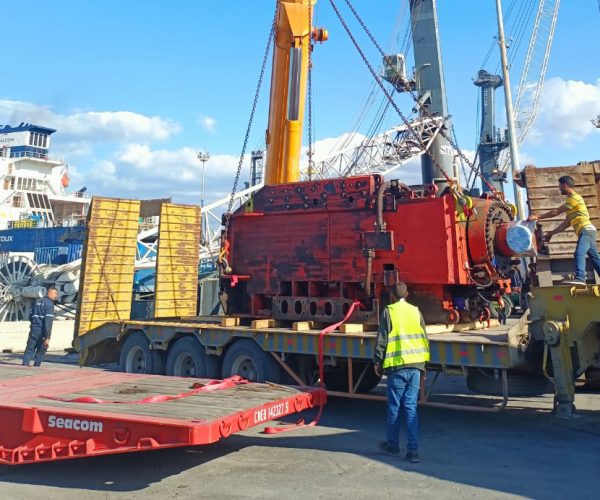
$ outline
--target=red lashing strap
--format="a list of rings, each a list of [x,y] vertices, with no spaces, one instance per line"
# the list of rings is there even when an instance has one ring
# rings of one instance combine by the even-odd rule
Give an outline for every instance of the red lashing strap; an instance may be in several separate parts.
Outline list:
[[[323,360],[324,352],[324,336],[335,330],[350,318],[356,307],[360,306],[360,302],[354,301],[343,320],[327,327],[320,332],[318,342],[319,379],[321,389],[325,389],[324,380],[324,364]],[[279,427],[268,427],[264,428],[263,433],[268,434],[275,434],[285,432],[303,427],[311,427],[316,425],[322,415],[324,406],[322,401],[319,406],[319,411],[311,423],[305,424],[303,418],[294,424],[283,425]]]
[[[240,385],[248,384],[248,381],[237,375],[221,380],[211,380],[205,385],[195,387],[189,391],[175,395],[154,395],[135,401],[104,400],[88,396],[80,397],[72,399],[62,398],[58,396],[42,395],[41,398],[70,403],[114,404],[138,404],[161,403],[184,398],[203,392],[212,392],[218,390],[228,389]]]

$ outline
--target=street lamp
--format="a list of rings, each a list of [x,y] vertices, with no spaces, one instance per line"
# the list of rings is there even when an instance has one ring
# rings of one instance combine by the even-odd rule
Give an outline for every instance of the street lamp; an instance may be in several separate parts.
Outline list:
[[[206,162],[210,159],[210,154],[207,152],[199,152],[197,156],[198,160],[202,163],[202,173],[201,196],[201,207],[205,206],[204,205],[204,199],[205,177],[205,166]]]

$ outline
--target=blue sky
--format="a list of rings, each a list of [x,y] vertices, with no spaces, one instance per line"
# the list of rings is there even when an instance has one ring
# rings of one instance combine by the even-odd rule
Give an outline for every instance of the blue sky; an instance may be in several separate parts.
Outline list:
[[[222,196],[231,186],[273,11],[273,0],[171,0],[82,2],[73,0],[30,1],[11,4],[9,16],[16,21],[4,23],[0,37],[4,50],[5,65],[0,82],[0,123],[17,124],[24,120],[57,128],[52,151],[65,155],[71,167],[74,182],[87,185],[91,193],[127,197],[173,196],[178,201],[199,202],[200,166],[194,155],[201,148],[212,153],[206,168],[208,199]],[[589,121],[600,113],[600,69],[597,52],[600,17],[597,0],[563,1],[536,125],[523,149],[523,161],[542,166],[573,164],[581,160],[600,160],[600,133]],[[477,91],[471,81],[480,67],[496,32],[494,0],[437,0],[449,105],[460,145],[471,152],[475,147]],[[371,86],[371,78],[342,29],[327,0],[319,0],[315,24],[328,28],[331,39],[314,50],[314,120],[318,151],[323,155],[339,135],[349,132]],[[353,0],[356,7],[384,49],[396,52],[404,36],[407,0]],[[249,147],[261,147],[266,125],[269,79],[267,75]],[[348,12],[344,0],[337,1],[373,64],[379,65],[378,54]],[[515,58],[512,87],[518,86],[521,59],[528,41],[524,39]],[[406,96],[398,96],[399,106],[409,115],[412,106]],[[513,25],[520,5],[536,5],[535,0],[515,0]],[[496,48],[486,69],[495,70],[499,57]],[[414,166],[398,173],[414,181]],[[391,114],[382,126],[395,126],[399,119]],[[370,124],[367,118],[359,131],[365,133]],[[506,14],[514,0],[504,0]]]

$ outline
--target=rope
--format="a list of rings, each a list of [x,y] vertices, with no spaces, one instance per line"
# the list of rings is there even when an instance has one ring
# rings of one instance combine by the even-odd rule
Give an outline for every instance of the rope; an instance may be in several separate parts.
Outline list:
[[[364,62],[367,66],[373,77],[389,102],[394,108],[410,132],[417,140],[423,151],[429,152],[420,136],[414,131],[406,118],[402,113],[383,84],[366,57],[335,4],[334,0],[329,0],[332,7],[341,23]],[[500,202],[506,203],[503,197],[487,180],[483,175],[465,155],[457,144],[455,140],[441,128],[438,133],[443,136],[457,153],[459,158],[466,163],[469,167],[482,181]],[[373,43],[381,55],[385,56],[381,47],[377,42],[374,37],[349,0],[344,0],[369,38]],[[405,89],[411,96],[419,108],[425,116],[431,116],[430,110],[420,104],[418,96],[406,86]],[[431,161],[443,176],[449,185],[455,185],[454,181],[446,173],[434,158],[430,155]],[[419,8],[420,4],[415,8]]]
[[[57,396],[43,395],[39,397],[55,401],[71,403],[106,404],[146,404],[161,403],[186,398],[202,392],[213,392],[219,390],[234,388],[239,385],[249,384],[248,380],[236,375],[223,380],[210,380],[206,385],[201,385],[197,383],[192,386],[192,390],[174,395],[166,395],[162,394],[150,396],[136,401],[118,400],[104,400],[89,396],[86,396],[70,399]]]

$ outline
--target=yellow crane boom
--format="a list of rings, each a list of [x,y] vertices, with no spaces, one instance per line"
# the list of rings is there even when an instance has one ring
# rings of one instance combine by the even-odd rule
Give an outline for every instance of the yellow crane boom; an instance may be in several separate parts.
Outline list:
[[[270,185],[298,181],[300,177],[300,154],[307,82],[311,45],[311,40],[324,42],[327,38],[327,31],[322,29],[312,29],[312,14],[317,0],[278,0],[271,84],[269,119],[266,134],[267,153],[265,179],[265,184]]]

